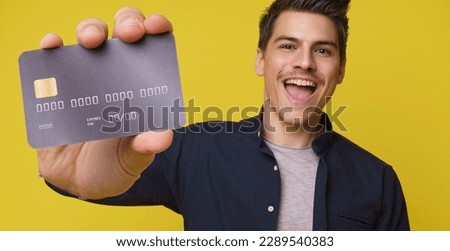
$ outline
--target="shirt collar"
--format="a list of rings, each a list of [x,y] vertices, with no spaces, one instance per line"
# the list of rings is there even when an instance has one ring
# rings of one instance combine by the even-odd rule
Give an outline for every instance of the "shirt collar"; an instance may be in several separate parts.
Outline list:
[[[331,142],[333,133],[332,128],[332,124],[327,114],[324,112],[321,116],[319,125],[324,127],[324,133],[315,139],[312,143],[312,147],[315,153],[319,156],[325,154],[328,149]],[[243,126],[241,132],[245,133],[249,133],[253,138],[257,139],[258,145],[261,151],[265,152],[272,155],[270,150],[265,143],[262,136],[263,125],[262,127],[263,107],[258,116],[253,117],[242,122],[249,126]]]

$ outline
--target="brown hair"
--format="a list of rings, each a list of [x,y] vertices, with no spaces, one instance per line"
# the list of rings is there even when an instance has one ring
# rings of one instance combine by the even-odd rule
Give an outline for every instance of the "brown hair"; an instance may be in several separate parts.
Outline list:
[[[259,28],[260,35],[258,45],[259,49],[263,51],[265,50],[273,32],[274,23],[282,12],[291,10],[315,13],[324,15],[333,20],[336,25],[338,33],[340,58],[342,60],[346,58],[346,46],[348,35],[348,20],[347,13],[349,8],[350,0],[277,0],[271,4],[271,5],[261,17]]]

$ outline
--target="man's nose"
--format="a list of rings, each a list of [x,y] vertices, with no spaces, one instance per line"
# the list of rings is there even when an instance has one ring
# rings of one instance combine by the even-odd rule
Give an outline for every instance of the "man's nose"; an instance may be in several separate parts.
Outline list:
[[[315,60],[313,54],[313,52],[307,48],[301,48],[303,49],[297,51],[295,56],[293,58],[292,63],[292,67],[296,69],[302,69],[302,70],[310,72],[316,70],[316,65]]]

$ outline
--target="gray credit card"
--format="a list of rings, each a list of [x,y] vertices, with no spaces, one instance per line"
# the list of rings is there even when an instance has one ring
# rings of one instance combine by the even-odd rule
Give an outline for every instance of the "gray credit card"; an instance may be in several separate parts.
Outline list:
[[[151,130],[180,128],[185,124],[185,118],[176,51],[173,34],[168,33],[158,35],[147,35],[138,42],[129,44],[116,39],[107,40],[102,46],[93,50],[74,45],[51,49],[28,51],[20,54],[19,63],[28,142],[32,147],[37,148],[134,135]]]

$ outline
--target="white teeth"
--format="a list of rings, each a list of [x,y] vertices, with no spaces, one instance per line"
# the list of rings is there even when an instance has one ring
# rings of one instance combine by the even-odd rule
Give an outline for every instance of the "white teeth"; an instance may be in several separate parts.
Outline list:
[[[317,86],[311,81],[310,81],[299,79],[287,79],[289,80],[285,80],[285,84],[294,84],[298,86],[307,87],[311,87],[315,88]]]

